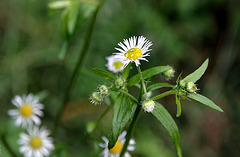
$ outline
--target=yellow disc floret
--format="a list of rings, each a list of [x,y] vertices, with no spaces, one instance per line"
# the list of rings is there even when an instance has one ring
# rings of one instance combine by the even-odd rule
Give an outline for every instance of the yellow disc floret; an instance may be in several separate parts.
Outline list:
[[[27,105],[23,105],[20,109],[20,114],[25,117],[28,117],[32,115],[33,111],[32,112],[32,107],[26,104]]]
[[[30,141],[30,146],[35,149],[37,149],[41,147],[42,146],[42,142],[41,138],[37,137],[32,137]]]
[[[113,63],[113,66],[116,68],[114,69],[118,69],[121,68],[124,64],[120,61],[117,61]]]
[[[120,153],[122,151],[123,145],[120,141],[117,141],[115,145],[112,149],[109,150],[110,153],[115,154]]]
[[[136,59],[137,59],[141,56],[142,52],[142,50],[138,48],[132,48],[128,50],[124,55],[126,58],[135,60]]]

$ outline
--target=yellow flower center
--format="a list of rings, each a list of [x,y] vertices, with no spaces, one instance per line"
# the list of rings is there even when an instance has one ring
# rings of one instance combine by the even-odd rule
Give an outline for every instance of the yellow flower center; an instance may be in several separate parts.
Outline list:
[[[30,141],[30,146],[35,149],[37,149],[41,147],[42,145],[42,140],[38,137],[32,137]]]
[[[20,112],[22,116],[27,117],[31,116],[33,112],[32,111],[32,107],[26,104],[24,105],[20,108]]]
[[[142,50],[138,48],[132,48],[130,49],[123,55],[129,59],[134,59],[134,60],[141,56],[142,52],[141,54]]]
[[[124,64],[120,61],[117,61],[113,63],[113,66],[117,69],[121,68],[123,65]]]
[[[119,141],[117,141],[115,145],[112,149],[108,150],[111,152],[109,153],[115,154],[120,153],[123,147],[123,144]]]

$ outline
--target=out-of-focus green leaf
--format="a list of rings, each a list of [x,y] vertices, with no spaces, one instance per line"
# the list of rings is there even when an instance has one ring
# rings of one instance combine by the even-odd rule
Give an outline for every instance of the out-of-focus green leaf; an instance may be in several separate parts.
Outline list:
[[[194,83],[201,78],[201,77],[205,72],[207,68],[209,60],[210,59],[206,59],[204,63],[196,70],[195,71],[184,78],[183,81],[187,83],[188,82],[192,82]]]
[[[158,66],[156,67],[150,68],[146,70],[145,69],[142,73],[143,79],[146,79],[150,77],[164,72],[172,68],[169,66]],[[130,78],[128,82],[128,86],[131,86],[140,82],[140,78],[139,74],[136,75]]]
[[[179,157],[182,157],[181,144],[180,136],[178,128],[175,122],[171,116],[168,112],[160,103],[156,102],[155,102],[156,104],[154,109],[152,113],[162,124],[167,131],[171,137],[176,149],[177,153]]]
[[[113,116],[111,133],[109,137],[109,141],[108,148],[111,149],[115,144],[119,136],[122,132],[125,126],[134,112],[137,106],[136,104],[131,102],[129,98],[129,97],[126,96],[122,94],[119,94],[117,99],[114,105],[113,110]]]
[[[127,79],[128,78],[131,66],[131,63],[126,66],[128,67],[125,67],[124,71],[123,69],[122,77],[122,79],[123,77],[126,81]]]
[[[82,3],[78,2],[79,3],[74,3],[72,2],[70,6],[69,6],[63,11],[62,16],[61,30],[62,34],[62,39],[63,41],[61,49],[59,56],[60,59],[64,59],[66,53],[68,49],[69,44],[74,33],[77,29],[81,29],[81,28],[85,22],[91,15],[96,8],[97,7],[97,3],[92,2],[92,1],[88,3],[83,3],[84,1]]]
[[[79,8],[77,4],[75,4],[71,6],[71,8],[68,13],[68,32],[71,36],[72,35],[75,29],[76,24],[78,16],[79,10]]]
[[[59,56],[58,56],[60,60],[64,59],[66,54],[69,42],[65,40],[65,41],[62,42],[61,50],[60,51]]]
[[[189,94],[188,97],[197,101],[201,103],[214,109],[221,112],[224,112],[222,109],[209,99],[206,97],[200,94],[196,94],[192,93],[194,94]]]
[[[147,86],[147,91],[150,91],[158,89],[164,87],[173,87],[175,86],[167,83],[156,83],[152,85],[148,87]]]
[[[99,75],[112,82],[113,82],[118,78],[116,76],[109,72],[108,71],[96,68],[93,68],[93,72],[94,72]]]
[[[175,95],[177,107],[177,112],[176,117],[179,117],[181,114],[181,105],[179,97],[176,95],[178,94]]]
[[[48,3],[48,7],[51,9],[62,9],[67,7],[71,5],[72,2],[68,0],[62,0],[60,1],[56,1]]]

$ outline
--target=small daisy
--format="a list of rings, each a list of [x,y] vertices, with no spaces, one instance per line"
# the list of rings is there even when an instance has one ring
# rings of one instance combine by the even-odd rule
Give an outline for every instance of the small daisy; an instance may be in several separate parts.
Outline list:
[[[136,66],[140,65],[140,60],[144,60],[148,62],[148,60],[144,57],[150,56],[150,53],[146,53],[152,50],[148,48],[151,46],[152,46],[152,42],[148,40],[144,37],[143,36],[139,36],[138,38],[135,36],[132,37],[128,39],[129,40],[125,39],[123,40],[123,44],[122,42],[118,43],[118,46],[122,47],[120,48],[114,48],[118,51],[119,51],[118,53],[114,53],[116,58],[121,59],[123,64],[124,68],[131,62],[135,62]]]
[[[117,58],[113,55],[105,58],[108,60],[108,64],[107,62],[106,66],[110,72],[111,71],[115,73],[120,72],[122,72],[124,68],[123,64],[124,65],[121,60]]]
[[[16,123],[15,121],[16,126],[20,126],[22,124],[23,127],[26,128],[33,125],[34,122],[36,125],[40,125],[41,123],[41,121],[39,117],[37,116],[43,116],[43,112],[41,111],[44,107],[43,104],[40,104],[39,101],[38,97],[33,95],[34,94],[28,94],[30,95],[19,97],[21,96],[15,96],[12,100],[13,105],[14,105],[18,108],[16,109],[12,109],[8,111],[8,114],[16,119]]]
[[[28,129],[28,134],[24,133],[21,133],[20,135],[20,139],[18,140],[18,144],[21,145],[19,149],[19,152],[25,156],[23,157],[41,157],[48,156],[50,155],[50,151],[54,148],[53,142],[51,137],[47,137],[50,135],[50,132],[44,128],[32,127],[34,128]]]
[[[102,139],[103,139],[105,143],[100,143],[99,146],[103,148],[104,148],[104,149],[101,154],[102,156],[107,157],[119,157],[125,142],[125,137],[127,133],[126,131],[122,131],[124,132],[119,136],[117,141],[115,145],[112,149],[109,150],[108,147],[109,140],[105,137],[103,135]],[[127,148],[128,151],[134,151],[135,149],[135,141],[134,139],[130,139],[129,144],[129,146]],[[131,157],[131,155],[127,152],[125,152],[124,157]]]

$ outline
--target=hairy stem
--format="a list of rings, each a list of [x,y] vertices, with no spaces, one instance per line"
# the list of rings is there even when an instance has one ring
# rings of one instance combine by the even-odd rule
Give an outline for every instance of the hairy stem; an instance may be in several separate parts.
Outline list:
[[[166,92],[165,92],[158,95],[150,99],[154,101],[156,100],[167,96],[173,94],[175,94],[175,91],[171,90]]]

